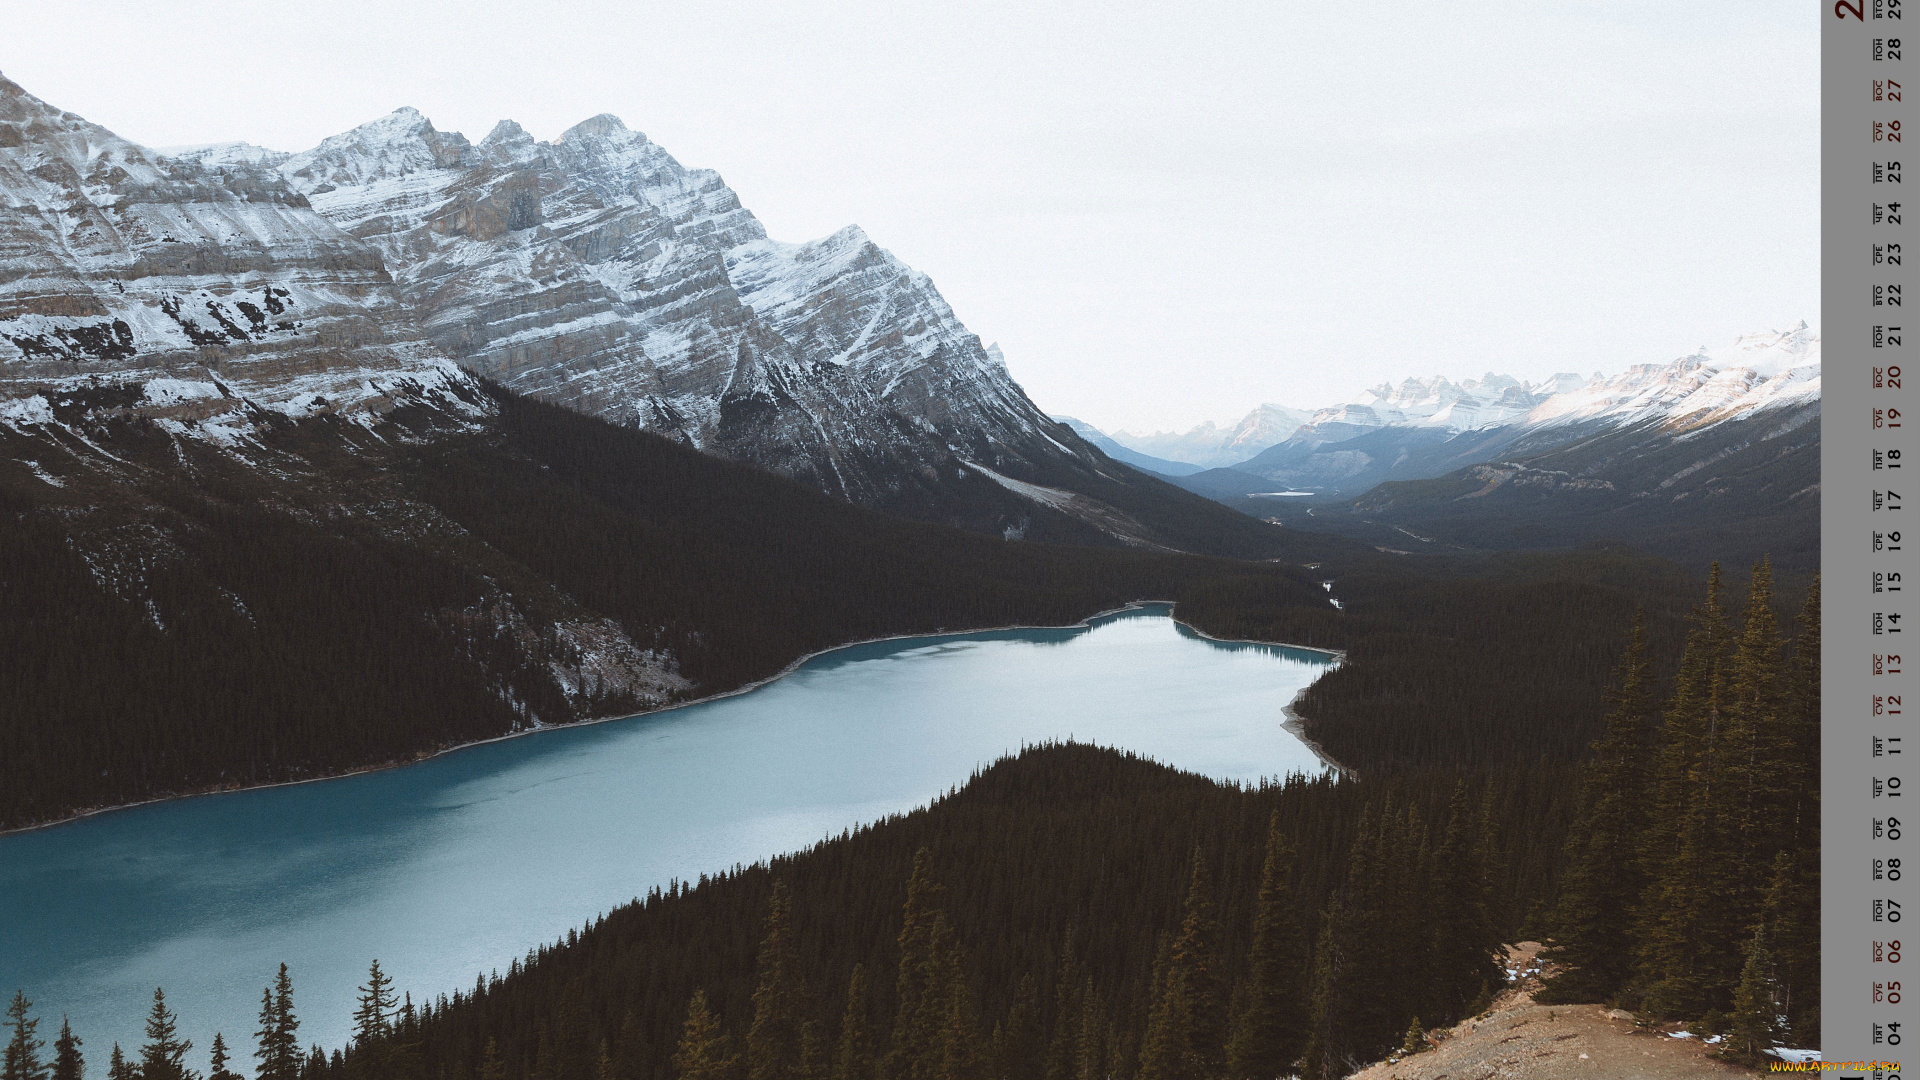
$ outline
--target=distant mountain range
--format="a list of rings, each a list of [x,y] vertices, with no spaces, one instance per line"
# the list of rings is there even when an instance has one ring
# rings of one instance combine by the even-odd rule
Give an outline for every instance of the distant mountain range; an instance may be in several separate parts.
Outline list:
[[[1478,548],[1565,546],[1601,538],[1630,540],[1675,557],[1769,553],[1810,566],[1817,555],[1821,339],[1803,323],[1790,330],[1746,334],[1720,350],[1701,349],[1668,363],[1637,365],[1614,377],[1561,375],[1534,385],[1497,375],[1457,384],[1440,377],[1380,386],[1351,402],[1319,410],[1282,441],[1228,467],[1165,474],[1184,487],[1260,517],[1355,535],[1391,551],[1445,540],[1454,546]],[[1099,444],[1100,432],[1082,426],[1082,435]]]
[[[1676,420],[1717,419],[1819,398],[1819,339],[1803,322],[1792,330],[1745,334],[1724,350],[1702,349],[1667,364],[1634,365],[1619,376],[1559,374],[1535,383],[1493,373],[1456,383],[1440,375],[1372,387],[1350,401],[1311,411],[1262,404],[1230,429],[1206,423],[1183,433],[1137,435],[1122,431],[1108,435],[1080,421],[1070,421],[1083,436],[1106,449],[1102,441],[1176,465],[1203,469],[1233,468],[1262,477],[1347,492],[1380,480],[1374,473],[1383,451],[1402,466],[1426,468],[1389,449],[1404,442],[1438,447],[1471,432],[1477,437],[1442,454],[1481,454],[1504,439],[1593,423],[1623,425],[1656,418]],[[1315,468],[1301,466],[1330,444],[1342,444]],[[1390,429],[1398,434],[1359,445],[1351,440]],[[1170,475],[1189,475],[1189,470],[1159,470]],[[1501,432],[1498,439],[1479,437],[1488,432]]]

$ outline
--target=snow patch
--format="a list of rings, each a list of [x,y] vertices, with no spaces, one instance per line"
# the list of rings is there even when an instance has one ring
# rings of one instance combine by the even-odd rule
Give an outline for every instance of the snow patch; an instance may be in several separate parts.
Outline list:
[[[0,403],[0,421],[16,428],[23,424],[44,425],[54,423],[54,416],[50,404],[44,396],[37,394],[24,398]]]

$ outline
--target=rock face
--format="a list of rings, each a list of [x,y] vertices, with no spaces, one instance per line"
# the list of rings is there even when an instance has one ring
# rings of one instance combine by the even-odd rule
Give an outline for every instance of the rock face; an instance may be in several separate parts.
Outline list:
[[[14,417],[101,409],[147,418],[220,441],[240,440],[267,413],[295,418],[336,412],[366,421],[408,400],[459,413],[474,409],[471,382],[414,328],[375,251],[334,228],[276,174],[244,163],[218,167],[167,159],[41,101],[0,76],[0,370],[0,393]]]
[[[1076,436],[1035,409],[997,356],[960,322],[927,277],[907,267],[853,226],[805,245],[775,242],[714,171],[686,169],[659,146],[610,115],[594,116],[547,144],[505,120],[477,144],[437,129],[415,110],[402,109],[299,154],[279,155],[238,144],[192,151],[200,161],[270,164],[327,219],[380,252],[403,297],[432,341],[464,367],[523,393],[684,440],[703,449],[773,469],[857,502],[884,506],[967,480],[967,462],[1031,481],[1098,469],[1097,459]]]

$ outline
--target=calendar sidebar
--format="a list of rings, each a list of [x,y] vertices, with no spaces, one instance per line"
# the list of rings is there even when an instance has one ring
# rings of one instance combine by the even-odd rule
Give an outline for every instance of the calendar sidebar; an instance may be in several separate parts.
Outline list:
[[[1909,920],[1920,919],[1920,897],[1912,886],[1913,832],[1920,827],[1920,808],[1909,811],[1911,775],[1905,698],[1915,692],[1905,647],[1917,609],[1907,604],[1918,534],[1906,506],[1915,489],[1914,394],[1907,388],[1906,259],[1917,255],[1907,199],[1909,155],[1904,148],[1916,117],[1905,101],[1916,65],[1908,61],[1902,0],[1846,0],[1822,8],[1822,321],[1831,362],[1822,417],[1823,651],[1822,666],[1823,898],[1822,939],[1825,1060],[1851,1076],[1899,1077],[1904,1038],[1920,1036],[1913,1024],[1920,983],[1903,987],[1902,940]]]

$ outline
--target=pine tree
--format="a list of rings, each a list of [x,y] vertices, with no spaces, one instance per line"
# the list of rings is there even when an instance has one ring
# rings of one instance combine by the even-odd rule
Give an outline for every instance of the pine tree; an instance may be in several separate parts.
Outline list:
[[[1761,921],[1772,956],[1776,992],[1782,1014],[1787,1015],[1794,1046],[1818,1046],[1821,960],[1819,924],[1820,894],[1817,856],[1804,859],[1784,850],[1776,856],[1771,883],[1763,908]]]
[[[381,1041],[391,1032],[390,1021],[396,1005],[396,998],[391,988],[392,980],[381,971],[378,959],[371,961],[368,983],[359,988],[359,1003],[354,1015],[354,1041],[357,1047],[365,1048]]]
[[[1303,977],[1306,961],[1290,883],[1295,849],[1281,831],[1278,812],[1270,820],[1266,852],[1257,898],[1247,979],[1241,992],[1227,1054],[1227,1075],[1237,1078],[1270,1078],[1288,1075],[1304,1050],[1309,1018]]]
[[[1783,710],[1788,722],[1783,736],[1786,744],[1780,787],[1786,794],[1786,830],[1782,840],[1791,851],[1814,852],[1819,846],[1820,767],[1821,755],[1821,580],[1815,574],[1797,619],[1798,629]]]
[[[801,1031],[807,998],[790,922],[790,900],[784,882],[776,881],[757,963],[757,985],[753,995],[754,1017],[745,1042],[749,1080],[802,1080],[802,1047]]]
[[[1210,879],[1202,852],[1196,847],[1181,930],[1169,952],[1165,979],[1149,1021],[1149,1042],[1142,1055],[1141,1080],[1204,1080],[1222,1067],[1225,1010],[1217,953],[1219,929],[1214,913]]]
[[[1638,846],[1647,829],[1647,779],[1655,713],[1651,668],[1643,612],[1636,609],[1624,654],[1615,669],[1607,697],[1610,708],[1603,737],[1593,744],[1594,757],[1584,768],[1580,815],[1565,848],[1560,902],[1555,915],[1551,956],[1562,968],[1536,997],[1543,1002],[1593,1002],[1613,1000],[1631,979],[1636,909],[1646,886]]]
[[[244,1080],[240,1075],[227,1068],[230,1055],[221,1033],[216,1032],[210,1049],[211,1067],[206,1080]]]
[[[1048,1043],[1041,1022],[1038,983],[1031,972],[1022,977],[1016,988],[1003,1024],[996,1025],[992,1041],[994,1073],[1002,1080],[1044,1080]]]
[[[1786,698],[1781,683],[1783,645],[1773,607],[1772,575],[1769,560],[1763,559],[1753,568],[1748,600],[1737,645],[1730,660],[1727,699],[1725,705],[1729,825],[1735,869],[1727,876],[1738,891],[1721,898],[1736,918],[1735,927],[1750,926],[1760,900],[1755,889],[1781,847],[1791,812],[1789,785],[1782,783],[1796,763],[1789,760],[1792,724],[1785,714]]]
[[[115,1042],[111,1049],[108,1070],[109,1080],[135,1080],[136,1071],[125,1057],[120,1047]]]
[[[1428,1049],[1426,1041],[1426,1033],[1417,1016],[1411,1022],[1399,1049],[1401,1055],[1412,1055]]]
[[[1338,1041],[1338,992],[1346,964],[1339,929],[1345,918],[1337,891],[1328,901],[1316,941],[1311,981],[1310,1026],[1301,1064],[1301,1077],[1305,1080],[1335,1080],[1345,1074]]]
[[[876,1060],[871,1033],[865,967],[856,963],[849,982],[847,1002],[831,1072],[831,1080],[875,1080]]]
[[[1662,729],[1643,861],[1648,882],[1638,920],[1635,982],[1644,989],[1642,1008],[1655,1016],[1698,1015],[1723,1004],[1725,991],[1731,989],[1721,955],[1739,956],[1738,943],[1728,937],[1728,921],[1737,917],[1722,897],[1741,893],[1740,884],[1725,880],[1728,868],[1724,854],[1733,847],[1726,823],[1724,709],[1732,637],[1722,600],[1722,575],[1717,562],[1710,570],[1707,597],[1690,617],[1693,623]]]
[[[1489,884],[1486,837],[1490,830],[1484,805],[1476,806],[1464,781],[1457,782],[1449,807],[1449,821],[1433,862],[1431,952],[1440,1011],[1437,1021],[1455,1022],[1467,1015],[1482,986],[1505,978],[1494,958],[1502,945],[1489,911]],[[1387,1031],[1372,1030],[1372,1035],[1390,1040],[1398,1031],[1401,1015]],[[1385,965],[1370,963],[1363,965],[1371,973],[1391,966],[1390,959]]]
[[[941,962],[935,931],[944,924],[944,915],[938,907],[942,889],[932,878],[930,850],[921,847],[915,854],[904,908],[902,929],[897,939],[900,957],[896,981],[897,1007],[892,1036],[892,1046],[886,1061],[886,1075],[892,1080],[930,1080],[941,1056],[942,1032],[946,1011],[938,980]]]
[[[139,1068],[141,1080],[197,1080],[197,1074],[186,1068],[184,1061],[186,1053],[191,1049],[192,1042],[178,1038],[177,1016],[166,1007],[163,991],[157,987],[145,1029],[146,1041],[141,1048],[141,1062]]]
[[[45,1042],[35,1036],[38,1020],[28,1015],[33,1003],[18,989],[7,1009],[6,1023],[11,1032],[0,1065],[0,1080],[44,1080],[48,1072],[38,1056]]]
[[[1779,1034],[1777,1020],[1779,1012],[1773,961],[1766,945],[1765,928],[1757,929],[1745,952],[1745,959],[1740,980],[1733,996],[1733,1013],[1730,1042],[1733,1047],[1749,1055],[1757,1055],[1775,1045]]]
[[[731,1080],[736,1060],[729,1055],[718,1019],[710,1011],[704,991],[696,990],[689,1003],[688,1011],[681,1038],[672,1061],[678,1080]]]
[[[67,1019],[63,1014],[61,1030],[55,1042],[55,1056],[49,1080],[84,1080],[85,1065],[81,1050],[82,1040],[73,1034]]]
[[[493,1037],[489,1037],[485,1045],[479,1069],[479,1080],[506,1080],[507,1072],[505,1063],[499,1052],[497,1042]]]
[[[389,1045],[396,999],[391,987],[391,979],[382,972],[378,960],[371,961],[368,983],[359,988],[360,997],[354,1016],[354,1033],[347,1060],[352,1078],[384,1078],[391,1068]],[[558,1080],[550,1074],[536,1080]]]
[[[296,1035],[299,1023],[294,1013],[291,982],[287,965],[282,963],[273,984],[263,990],[259,1029],[256,1033],[257,1047],[255,1054],[257,1061],[256,1080],[299,1080],[302,1058]]]
[[[937,923],[935,938],[940,970],[930,984],[936,988],[934,1000],[941,1003],[937,1059],[931,1063],[933,1080],[984,1080],[977,1021],[971,988],[965,973],[964,954],[950,925],[942,912]]]
[[[1075,948],[1073,931],[1069,929],[1064,940],[1056,977],[1052,1032],[1049,1038],[1044,1075],[1045,1080],[1076,1080],[1077,1049],[1080,1044],[1079,1021],[1082,1013],[1081,1002],[1083,979]],[[1157,996],[1165,971],[1156,968],[1152,993]]]
[[[1082,1011],[1079,1024],[1080,1037],[1079,1048],[1076,1058],[1076,1080],[1103,1080],[1110,1075],[1107,1031],[1108,1025],[1098,998],[1089,982],[1082,995]]]

